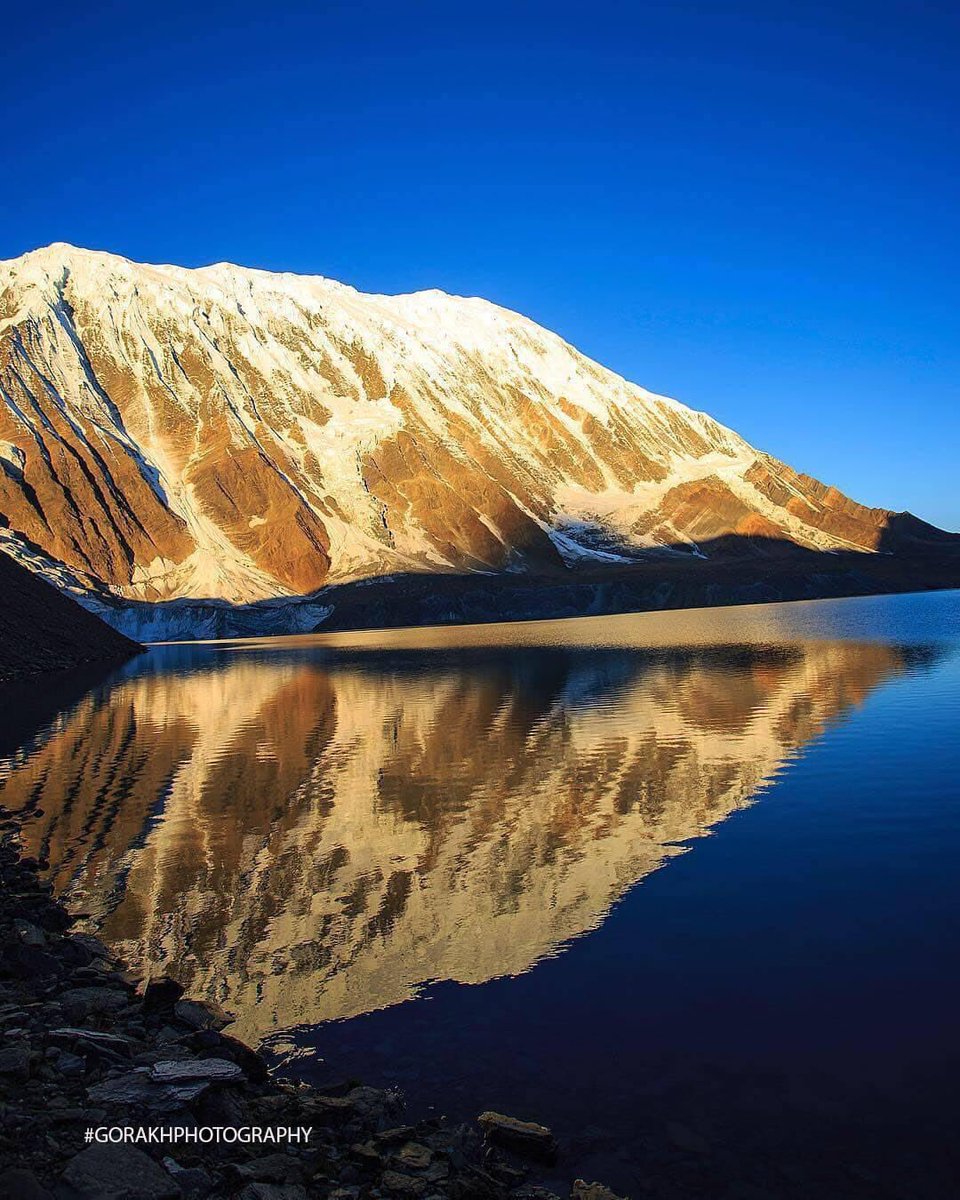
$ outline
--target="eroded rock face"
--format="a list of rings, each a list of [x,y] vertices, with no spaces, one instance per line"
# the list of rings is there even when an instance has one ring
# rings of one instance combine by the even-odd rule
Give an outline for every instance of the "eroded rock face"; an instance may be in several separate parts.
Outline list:
[[[138,265],[113,256],[58,245],[0,264],[0,505],[9,548],[48,576],[78,588],[105,587],[124,598],[214,597],[238,601],[308,593],[326,582],[402,570],[549,568],[634,554],[652,545],[697,543],[726,535],[785,539],[811,547],[877,549],[892,514],[862,506],[775,461],[708,417],[626,382],[529,320],[485,302],[430,292],[393,297],[367,295],[323,278],[275,275],[222,264],[198,270]]]

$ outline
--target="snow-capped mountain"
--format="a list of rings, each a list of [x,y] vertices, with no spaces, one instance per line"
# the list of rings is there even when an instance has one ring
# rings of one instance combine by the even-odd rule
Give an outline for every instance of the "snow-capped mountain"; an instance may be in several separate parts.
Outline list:
[[[218,598],[238,603],[309,593],[328,583],[404,571],[562,570],[580,564],[621,563],[658,546],[699,546],[723,535],[778,538],[819,549],[878,549],[892,513],[864,507],[776,461],[703,413],[629,383],[530,320],[482,300],[428,292],[399,296],[367,295],[330,280],[217,265],[197,270],[147,265],[58,244],[0,264],[0,514],[4,546],[28,565],[73,590],[101,589],[125,599]]]

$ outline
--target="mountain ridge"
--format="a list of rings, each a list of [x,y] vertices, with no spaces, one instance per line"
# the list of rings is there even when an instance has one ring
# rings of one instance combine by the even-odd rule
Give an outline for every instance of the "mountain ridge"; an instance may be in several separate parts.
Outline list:
[[[651,554],[699,554],[725,537],[836,553],[898,549],[905,515],[864,506],[757,449],[708,415],[629,383],[529,319],[476,297],[452,297],[436,290],[393,296],[369,295],[333,280],[217,264],[200,268],[137,264],[121,257],[57,243],[0,264],[0,539],[17,559],[88,601],[224,600],[241,604],[311,594],[330,585],[395,574],[518,573],[560,577],[579,571],[649,562]],[[948,536],[912,516],[907,542],[936,544]]]

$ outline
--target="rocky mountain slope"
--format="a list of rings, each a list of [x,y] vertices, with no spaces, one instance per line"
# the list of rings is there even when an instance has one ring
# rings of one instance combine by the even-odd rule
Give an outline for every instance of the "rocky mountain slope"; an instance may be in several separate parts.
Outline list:
[[[570,567],[624,566],[663,545],[703,550],[725,538],[769,539],[819,550],[873,550],[937,538],[939,532],[915,519],[860,505],[760,452],[709,417],[625,381],[529,320],[484,301],[428,292],[394,297],[367,295],[323,278],[273,274],[222,264],[198,270],[144,265],[59,244],[0,264],[0,522],[5,547],[35,570],[84,596],[96,592],[122,600],[221,599],[235,604],[309,593],[330,583],[392,573],[521,570],[568,576]]]
[[[5,554],[0,551],[0,684],[46,671],[60,670],[96,663],[120,662],[136,653],[139,647]]]

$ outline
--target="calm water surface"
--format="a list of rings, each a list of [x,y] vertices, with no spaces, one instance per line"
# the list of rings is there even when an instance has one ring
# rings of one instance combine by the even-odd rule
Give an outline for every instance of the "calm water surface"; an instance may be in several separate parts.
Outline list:
[[[460,1118],[490,1106],[555,1125],[578,1165],[640,1195],[652,1161],[692,1172],[730,1151],[766,1156],[789,1176],[790,1155],[838,1154],[864,1195],[881,1194],[908,1157],[914,1195],[942,1194],[941,1138],[958,1118],[954,1081],[960,1061],[960,592],[512,625],[157,647],[69,704],[0,763],[4,805],[43,813],[28,824],[27,849],[48,859],[55,888],[136,970],[169,973],[237,1014],[237,1035],[266,1045],[288,1074],[325,1081],[352,1076],[402,1086],[415,1112],[432,1103]]]

